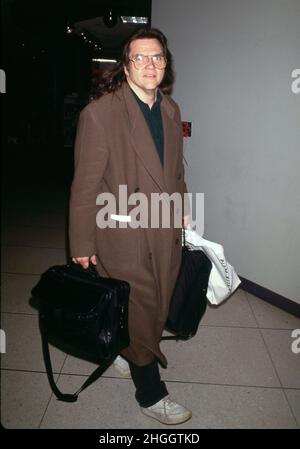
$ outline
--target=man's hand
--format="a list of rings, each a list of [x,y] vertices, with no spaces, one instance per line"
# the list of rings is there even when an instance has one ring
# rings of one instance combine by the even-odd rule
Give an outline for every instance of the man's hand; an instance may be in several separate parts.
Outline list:
[[[96,265],[97,263],[96,259],[96,255],[92,255],[94,256],[86,257],[82,257],[72,258],[72,260],[75,264],[79,264],[85,269],[87,269],[89,266],[90,261],[93,265]]]
[[[184,216],[182,221],[182,225],[184,229],[187,229],[188,223],[189,225],[191,221],[190,218],[191,218],[190,215],[185,215],[187,216]]]

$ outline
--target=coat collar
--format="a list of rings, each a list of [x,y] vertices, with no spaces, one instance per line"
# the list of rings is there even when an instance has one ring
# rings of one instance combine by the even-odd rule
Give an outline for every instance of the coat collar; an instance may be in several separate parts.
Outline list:
[[[134,103],[133,101],[134,97],[131,91],[131,89],[126,81],[124,81],[120,89],[115,92],[115,93],[121,100],[124,99],[129,107],[129,114],[132,109],[133,104],[136,105],[136,100]],[[175,114],[175,110],[173,106],[166,95],[160,90],[161,96],[162,96],[162,100],[161,105],[162,107],[171,119],[173,119]],[[138,110],[138,108],[133,107],[134,111],[131,111],[136,113]]]
[[[139,106],[127,82],[124,82],[121,88],[115,93],[125,104],[127,117],[128,117],[133,146],[138,156],[151,177],[159,187],[162,192],[168,192],[168,174],[170,173],[171,165],[177,154],[174,154],[174,135],[178,136],[178,126],[174,120],[175,110],[173,106],[166,96],[161,92],[162,98],[161,105],[164,133],[164,168],[162,166],[153,141],[150,131]]]

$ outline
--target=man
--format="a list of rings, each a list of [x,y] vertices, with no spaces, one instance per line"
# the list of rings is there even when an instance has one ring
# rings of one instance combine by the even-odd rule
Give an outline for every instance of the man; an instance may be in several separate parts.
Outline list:
[[[117,222],[103,230],[95,218],[101,209],[96,203],[98,194],[113,193],[119,211],[119,186],[126,186],[128,194],[142,193],[151,204],[151,195],[178,192],[182,195],[186,190],[184,179],[182,144],[183,140],[179,108],[167,94],[171,89],[173,80],[172,61],[165,36],[157,29],[141,29],[125,45],[120,62],[105,76],[99,87],[99,96],[83,109],[80,115],[75,147],[75,170],[70,202],[70,247],[72,260],[86,268],[91,263],[95,264],[100,275],[123,279],[130,283],[129,322],[130,345],[121,353],[124,358],[118,357],[115,363],[116,368],[130,371],[136,390],[136,398],[143,413],[167,424],[177,424],[185,421],[191,417],[191,412],[169,398],[165,383],[161,381],[157,361],[166,367],[168,361],[160,349],[159,344],[167,317],[169,305],[181,262],[181,229],[172,223],[167,227],[151,227],[151,209],[146,227],[125,227],[120,224],[120,216],[114,215]],[[177,206],[170,209],[170,214],[173,219],[178,211],[186,226],[188,218]],[[129,206],[129,215],[133,208]]]

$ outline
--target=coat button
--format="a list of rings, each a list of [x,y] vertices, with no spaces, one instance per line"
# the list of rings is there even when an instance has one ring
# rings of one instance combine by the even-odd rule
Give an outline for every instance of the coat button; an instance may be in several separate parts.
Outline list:
[[[178,237],[175,241],[176,245],[179,243],[179,239]]]
[[[181,173],[179,173],[177,177],[178,180],[182,179],[181,178]]]
[[[134,191],[135,192],[139,192],[140,190],[139,186],[138,188],[137,186]]]
[[[149,255],[149,259],[152,260],[152,252],[150,252]]]

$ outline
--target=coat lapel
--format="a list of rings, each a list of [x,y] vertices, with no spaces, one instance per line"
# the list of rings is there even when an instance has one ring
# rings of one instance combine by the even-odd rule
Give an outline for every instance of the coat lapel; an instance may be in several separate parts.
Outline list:
[[[161,109],[163,122],[164,134],[164,165],[163,170],[165,183],[167,188],[167,192],[171,192],[171,177],[175,172],[175,166],[177,161],[178,155],[178,143],[180,140],[180,136],[181,130],[178,126],[174,119],[175,112],[173,107],[168,100],[166,96],[162,94],[163,95],[163,99],[161,103]]]

